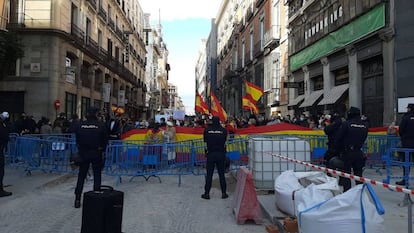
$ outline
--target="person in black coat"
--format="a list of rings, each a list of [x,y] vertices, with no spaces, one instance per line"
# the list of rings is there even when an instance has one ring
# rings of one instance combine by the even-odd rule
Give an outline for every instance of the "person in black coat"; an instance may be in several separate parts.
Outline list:
[[[401,140],[401,144],[402,148],[407,148],[414,149],[414,103],[410,103],[407,107],[407,112],[403,117],[400,123],[399,128],[399,133]],[[410,171],[409,167],[407,170],[405,166],[404,167],[404,177],[409,176]],[[406,180],[404,179],[395,183],[398,185],[406,185]],[[402,161],[405,162],[405,154],[401,156]],[[410,153],[410,155],[409,159],[412,160],[412,153]]]
[[[365,156],[362,150],[364,144],[368,135],[368,129],[365,123],[361,119],[361,113],[360,109],[355,107],[351,107],[347,113],[348,117],[346,121],[342,123],[337,136],[338,145],[342,150],[341,159],[343,162],[343,171],[351,175],[351,170],[355,176],[362,176],[363,170],[364,165],[365,167]],[[351,188],[351,181],[349,178],[339,177],[339,185],[343,186],[343,192],[345,192]],[[362,182],[356,181],[356,184],[360,184]]]
[[[7,121],[9,117],[9,116],[8,112],[4,112],[0,114],[0,197],[3,197],[12,195],[12,193],[8,192],[3,189],[3,180],[5,172],[4,173],[5,165],[5,158],[4,151],[7,146],[9,139],[9,130],[7,125]]]
[[[75,208],[80,208],[80,200],[84,184],[90,164],[92,165],[94,180],[93,191],[100,191],[101,181],[101,173],[104,164],[103,153],[106,149],[108,142],[108,134],[106,126],[102,122],[98,121],[97,112],[99,111],[95,108],[90,108],[87,113],[86,120],[81,123],[75,133],[77,146],[79,151],[80,159],[78,179],[75,191]]]
[[[332,123],[331,123],[324,128],[324,132],[327,136],[328,140],[327,144],[328,148],[324,156],[324,159],[328,167],[332,169],[336,169],[340,167],[334,167],[329,164],[330,159],[331,159],[336,156],[336,157],[340,157],[340,153],[341,149],[337,140],[337,136],[340,128],[342,124],[342,120],[338,113],[335,113],[331,118]]]
[[[204,141],[207,145],[207,149],[206,154],[207,160],[206,169],[207,171],[205,187],[204,186],[205,192],[200,196],[204,199],[210,199],[210,195],[209,195],[212,183],[212,177],[214,172],[214,168],[217,167],[220,183],[222,195],[222,199],[228,198],[228,194],[226,192],[225,167],[226,150],[227,130],[220,125],[220,121],[218,117],[214,116],[210,125],[204,130],[203,137]]]

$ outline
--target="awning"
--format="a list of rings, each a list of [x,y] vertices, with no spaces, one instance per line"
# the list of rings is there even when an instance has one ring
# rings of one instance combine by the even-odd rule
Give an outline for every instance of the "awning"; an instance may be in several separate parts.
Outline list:
[[[299,96],[295,98],[292,102],[289,102],[288,106],[295,106],[299,104],[304,98],[304,95],[299,95]]]
[[[310,94],[300,106],[301,108],[306,107],[312,106],[321,96],[323,94],[323,90],[317,90],[319,91],[315,91]]]
[[[324,95],[324,98],[317,104],[320,105],[335,104],[339,99],[349,88],[349,84],[345,84],[337,86],[336,86],[331,89],[328,93]]]

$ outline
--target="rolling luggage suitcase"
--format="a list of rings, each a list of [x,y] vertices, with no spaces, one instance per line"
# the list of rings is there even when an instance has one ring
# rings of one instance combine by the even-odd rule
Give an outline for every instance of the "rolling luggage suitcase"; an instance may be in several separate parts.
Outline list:
[[[101,191],[91,191],[84,193],[82,213],[82,220],[81,233],[121,233],[122,223],[123,202],[124,194],[123,192],[115,190],[109,186],[101,186]]]

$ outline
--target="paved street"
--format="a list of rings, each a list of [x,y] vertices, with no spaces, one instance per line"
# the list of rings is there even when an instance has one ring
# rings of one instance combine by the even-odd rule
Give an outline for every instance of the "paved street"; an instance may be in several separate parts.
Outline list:
[[[243,225],[237,224],[231,208],[233,193],[236,182],[231,175],[227,175],[230,198],[222,201],[216,174],[210,200],[204,200],[199,197],[203,190],[204,180],[202,176],[189,175],[182,178],[182,185],[178,188],[178,176],[164,176],[161,183],[155,178],[151,178],[147,181],[141,177],[137,177],[132,180],[124,179],[122,184],[116,186],[116,178],[104,176],[104,184],[112,185],[118,189],[125,192],[125,199],[123,223],[123,231],[129,233],[157,233],[182,233],[223,232],[230,233],[265,232],[265,224],[270,222],[267,218],[264,224],[260,225],[249,222]],[[26,176],[23,171],[7,167],[5,180],[5,184],[12,184],[6,189],[13,192],[13,196],[0,199],[0,232],[6,232],[21,233],[25,232],[38,233],[67,233],[80,232],[81,216],[81,209],[73,209],[73,193],[76,177],[72,175],[60,175],[34,171],[31,176]],[[375,189],[385,209],[385,232],[404,233],[408,232],[407,221],[407,207],[399,207],[398,205],[403,199],[403,194],[376,187]],[[385,176],[385,170],[382,176],[371,169],[365,171],[365,177],[380,180]],[[273,201],[264,203],[266,209],[272,209]],[[91,190],[92,182],[88,181],[84,190]],[[265,197],[271,200],[274,196],[270,194]],[[400,168],[394,168],[395,173],[398,174]],[[258,199],[263,199],[261,194]]]

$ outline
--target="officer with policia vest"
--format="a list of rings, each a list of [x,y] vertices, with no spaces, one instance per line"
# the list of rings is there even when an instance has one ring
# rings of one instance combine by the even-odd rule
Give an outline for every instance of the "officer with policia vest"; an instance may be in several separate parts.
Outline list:
[[[75,193],[75,202],[74,207],[79,209],[81,204],[80,202],[84,184],[90,164],[92,165],[94,180],[93,191],[99,191],[101,186],[101,174],[104,163],[103,154],[108,143],[108,133],[107,128],[102,122],[98,121],[97,112],[98,114],[98,109],[91,107],[87,112],[86,121],[83,121],[75,132],[76,136],[76,142],[78,147],[80,158],[79,173]]]
[[[365,167],[365,156],[363,152],[362,153],[362,148],[368,135],[368,129],[366,125],[361,119],[361,112],[359,108],[351,107],[347,113],[347,120],[343,122],[338,132],[337,139],[340,148],[342,148],[341,159],[343,162],[343,167],[344,168],[340,169],[349,174],[353,171],[353,174],[357,176],[362,176],[363,170],[364,165]],[[349,178],[339,177],[339,185],[343,186],[343,192],[345,192],[351,188],[351,181]],[[356,184],[360,184],[361,182],[356,181]]]
[[[206,168],[207,172],[205,186],[205,192],[201,197],[204,199],[210,199],[210,195],[209,195],[212,184],[212,177],[214,172],[214,168],[217,167],[222,194],[222,199],[228,198],[228,194],[226,192],[225,167],[226,150],[227,130],[220,125],[220,119],[215,115],[212,119],[211,124],[204,130],[203,137],[207,145],[207,153],[206,151],[207,163]]]

